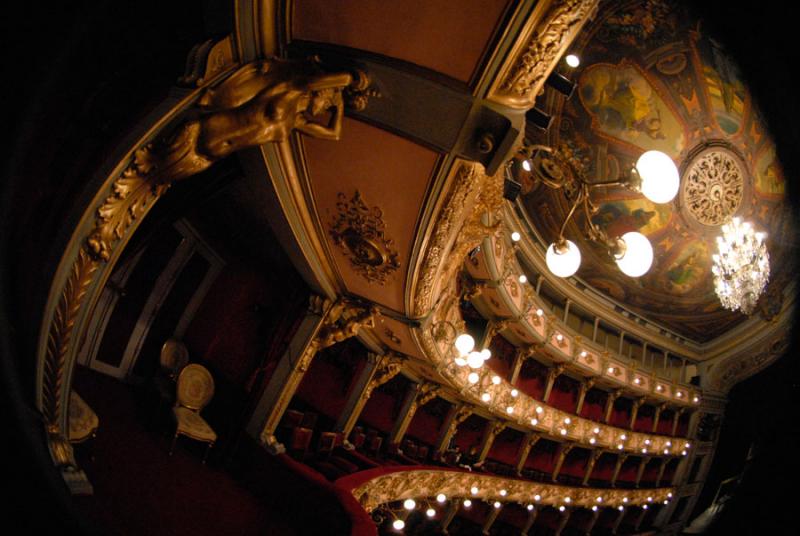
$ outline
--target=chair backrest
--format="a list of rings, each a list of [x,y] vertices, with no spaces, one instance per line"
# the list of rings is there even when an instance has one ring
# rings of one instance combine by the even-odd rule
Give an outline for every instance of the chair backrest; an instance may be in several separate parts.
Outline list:
[[[199,411],[210,401],[214,393],[214,381],[209,371],[201,365],[197,364],[191,364],[184,367],[178,378],[177,384],[176,395],[177,403],[190,409]]]
[[[169,339],[163,344],[160,355],[160,365],[163,371],[171,376],[178,374],[181,369],[188,363],[188,351],[185,345],[180,341],[173,339]]]

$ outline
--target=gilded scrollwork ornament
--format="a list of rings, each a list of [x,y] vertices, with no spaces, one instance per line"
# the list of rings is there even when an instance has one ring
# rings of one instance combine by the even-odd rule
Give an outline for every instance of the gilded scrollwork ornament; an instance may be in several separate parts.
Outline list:
[[[397,250],[393,240],[386,238],[386,226],[382,210],[378,207],[368,207],[357,189],[350,200],[344,193],[339,193],[336,206],[337,212],[331,224],[330,233],[332,240],[349,260],[352,268],[369,282],[384,285],[400,266]]]

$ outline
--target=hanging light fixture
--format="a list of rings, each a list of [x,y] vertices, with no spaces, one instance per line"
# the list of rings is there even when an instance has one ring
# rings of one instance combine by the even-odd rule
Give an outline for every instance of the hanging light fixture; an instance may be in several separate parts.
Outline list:
[[[769,257],[764,240],[766,236],[764,232],[756,232],[749,222],[743,222],[738,218],[733,218],[731,222],[722,226],[722,236],[717,238],[718,253],[712,256],[713,263],[712,268],[715,290],[723,307],[732,311],[739,310],[749,316],[754,310],[759,297],[764,290],[770,274]]]
[[[601,228],[592,221],[592,217],[598,210],[590,198],[591,191],[599,187],[621,186],[641,194],[652,202],[661,204],[670,202],[678,192],[680,180],[677,168],[669,156],[659,151],[648,151],[642,154],[633,168],[617,180],[590,182],[569,162],[548,146],[532,145],[523,149],[522,169],[531,172],[536,180],[551,189],[561,189],[571,203],[571,207],[561,226],[557,240],[548,247],[546,257],[547,268],[555,275],[561,277],[573,276],[581,264],[581,254],[576,244],[564,237],[566,226],[577,210],[582,207],[586,222],[588,238],[604,246],[615,261],[622,272],[631,277],[638,277],[648,272],[653,260],[653,249],[648,239],[643,234],[636,232],[625,233],[621,236],[611,237]],[[506,168],[508,173],[517,166],[513,163]]]

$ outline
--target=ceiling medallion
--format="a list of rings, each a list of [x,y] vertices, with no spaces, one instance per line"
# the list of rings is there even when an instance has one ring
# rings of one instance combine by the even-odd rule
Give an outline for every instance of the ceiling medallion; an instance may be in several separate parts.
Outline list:
[[[688,212],[698,223],[707,226],[718,226],[730,219],[740,207],[744,196],[745,174],[739,159],[730,151],[721,147],[714,147],[700,153],[692,160],[685,173],[682,182],[682,198]]]
[[[349,201],[344,193],[339,193],[336,208],[338,212],[333,221],[330,231],[333,241],[350,261],[354,270],[371,283],[385,284],[388,277],[399,268],[398,253],[394,246],[394,241],[386,238],[382,211],[377,206],[370,208],[363,201],[360,193],[357,189]]]

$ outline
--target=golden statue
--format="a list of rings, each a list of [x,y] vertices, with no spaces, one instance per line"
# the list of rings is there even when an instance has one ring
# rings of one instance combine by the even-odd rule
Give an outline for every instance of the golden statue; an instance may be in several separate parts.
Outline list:
[[[355,85],[352,73],[324,73],[315,60],[299,61],[269,59],[249,63],[241,67],[218,86],[206,90],[184,122],[169,135],[137,151],[135,163],[140,172],[150,175],[159,184],[188,177],[204,170],[217,160],[242,149],[267,143],[287,140],[292,131],[296,130],[317,138],[335,140],[340,137],[344,106],[342,93],[346,87]]]

